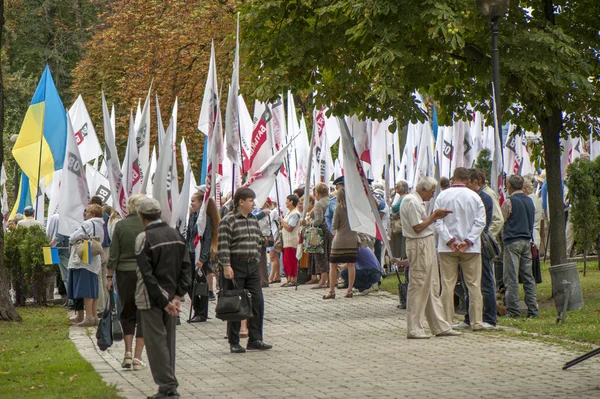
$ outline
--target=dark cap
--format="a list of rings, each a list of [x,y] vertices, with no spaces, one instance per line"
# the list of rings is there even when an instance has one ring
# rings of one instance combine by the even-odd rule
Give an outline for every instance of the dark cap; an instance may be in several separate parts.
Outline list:
[[[145,198],[139,203],[138,208],[138,213],[149,215],[159,214],[161,213],[161,209],[160,204],[156,199],[152,198]]]
[[[336,178],[333,183],[334,185],[338,185],[342,184],[343,186],[344,182],[344,176],[339,176],[341,177]]]

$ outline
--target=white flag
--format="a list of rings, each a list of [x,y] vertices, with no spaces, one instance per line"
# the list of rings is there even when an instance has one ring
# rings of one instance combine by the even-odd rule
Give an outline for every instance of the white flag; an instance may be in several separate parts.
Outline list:
[[[8,203],[8,198],[6,184],[6,180],[7,182],[5,167],[2,163],[0,174],[0,184],[2,192],[2,197],[1,204],[3,217],[5,224],[8,220],[8,217],[10,213],[10,209]]]
[[[84,212],[89,200],[89,192],[81,158],[72,125],[69,117],[67,114],[67,140],[66,151],[60,185],[59,220],[58,233],[69,237],[76,229],[80,227],[84,219]]]
[[[291,142],[283,147],[275,154],[257,171],[250,177],[243,187],[247,187],[253,190],[256,195],[255,203],[260,207],[265,202],[275,183],[276,176],[278,175],[288,151]]]
[[[343,118],[339,118],[342,144],[342,149],[344,153],[343,161],[344,175],[344,187],[347,206],[348,220],[352,231],[367,234],[380,240],[385,244],[385,248],[391,253],[391,249],[380,216],[369,188],[369,186],[356,150],[347,125]]]
[[[216,61],[213,42],[211,45],[211,54],[207,79],[198,125],[198,129],[208,136],[208,149],[209,157],[207,169],[206,184],[206,191],[201,209],[197,220],[198,232],[199,235],[203,234],[206,226],[206,208],[209,198],[214,198],[218,207],[220,202],[217,196],[217,175],[222,175],[223,152],[222,125],[221,115],[219,107],[219,100],[216,67]],[[196,258],[195,261],[199,260],[201,249],[201,240],[196,238],[195,254]]]
[[[126,208],[127,197],[123,185],[121,170],[119,163],[118,155],[114,140],[113,124],[109,115],[104,92],[102,92],[102,100],[104,127],[105,149],[105,160],[107,167],[107,175],[110,185],[110,190],[113,195],[114,209],[124,218],[127,214],[127,206]]]
[[[103,203],[113,207],[113,197],[110,191],[110,185],[107,178],[100,173],[97,169],[87,163],[85,167],[86,174],[86,178],[90,192],[90,196],[98,196],[103,199]]]
[[[103,153],[93,125],[90,118],[86,107],[81,95],[78,95],[77,99],[69,111],[69,115],[71,119],[75,135],[82,161],[84,164],[92,160],[96,159]]]
[[[185,170],[184,178],[183,187],[176,205],[172,216],[171,227],[177,229],[184,237],[186,233],[189,206],[191,171],[191,166],[188,164]]]
[[[146,172],[149,164],[149,160],[150,152],[149,154],[150,140],[150,98],[152,86],[152,81],[139,118],[136,116],[136,123],[140,126],[136,126],[135,135],[137,146],[136,151],[138,155],[138,160],[139,168],[142,172]],[[143,180],[143,176],[141,176],[140,187]]]
[[[236,35],[236,45],[231,82],[226,109],[225,128],[227,158],[235,165],[239,165],[242,163],[240,149],[240,121],[238,108],[239,74],[239,12],[237,16]],[[229,173],[229,170],[224,173]]]
[[[134,194],[137,194],[141,192],[142,184],[142,172],[140,168],[139,159],[136,141],[136,137],[134,127],[133,113],[130,110],[130,127],[126,151],[121,171],[123,178],[123,182],[127,198]]]
[[[152,196],[161,204],[161,219],[168,223],[172,220],[173,199],[171,189],[171,183],[172,175],[171,171],[173,154],[172,145],[173,147],[172,134],[172,124],[170,124],[166,132],[165,139],[163,143],[163,147],[159,149],[159,153],[156,170],[154,175]]]

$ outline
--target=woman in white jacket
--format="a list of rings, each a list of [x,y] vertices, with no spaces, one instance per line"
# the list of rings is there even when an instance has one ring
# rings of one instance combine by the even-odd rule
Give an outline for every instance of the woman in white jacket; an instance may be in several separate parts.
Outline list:
[[[85,319],[84,320],[83,310],[77,310],[76,320],[81,327],[93,326],[98,324],[98,320],[96,312],[99,291],[98,282],[98,274],[101,270],[101,255],[93,256],[91,263],[83,262],[75,250],[71,250],[71,253],[68,266],[69,271],[68,286],[68,295],[69,299],[83,299],[85,311]],[[101,244],[104,240],[104,224],[102,207],[98,205],[89,205],[85,211],[85,221],[70,237],[71,246],[81,240],[96,237]]]

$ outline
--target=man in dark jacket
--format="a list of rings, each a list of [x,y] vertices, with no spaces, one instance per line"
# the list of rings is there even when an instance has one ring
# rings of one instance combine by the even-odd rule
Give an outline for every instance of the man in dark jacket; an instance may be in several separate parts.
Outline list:
[[[208,285],[207,276],[213,273],[210,261],[210,252],[212,229],[212,222],[210,216],[206,214],[206,226],[205,230],[201,235],[201,252],[198,260],[204,265],[201,268],[195,267],[191,269],[191,278],[196,279],[196,283],[203,283]],[[195,245],[198,232],[197,220],[202,206],[204,192],[198,191],[192,196],[190,205],[191,211],[188,222],[186,240],[186,246],[191,263],[195,261]],[[206,322],[208,318],[208,308],[209,298],[212,291],[209,292],[209,296],[199,295],[195,296],[192,291],[193,283],[190,287],[189,295],[192,300],[192,304],[194,315],[189,321],[191,323],[202,322]]]
[[[521,175],[511,175],[506,179],[509,196],[502,205],[502,212],[505,220],[503,240],[504,256],[504,272],[503,277],[506,288],[505,299],[505,305],[510,314],[506,316],[515,318],[520,316],[518,282],[518,275],[522,280],[529,317],[537,317],[538,311],[536,296],[536,284],[532,272],[531,244],[535,213],[533,201],[522,191],[524,180]]]
[[[177,390],[178,382],[175,376],[175,346],[176,320],[181,308],[180,300],[188,290],[191,282],[191,265],[184,241],[179,232],[160,220],[161,208],[157,199],[147,198],[139,204],[138,213],[146,229],[136,239],[135,249],[138,266],[138,277],[136,291],[136,305],[140,311],[146,346],[150,367],[155,383],[159,386],[158,393],[150,397],[151,399],[180,398]]]

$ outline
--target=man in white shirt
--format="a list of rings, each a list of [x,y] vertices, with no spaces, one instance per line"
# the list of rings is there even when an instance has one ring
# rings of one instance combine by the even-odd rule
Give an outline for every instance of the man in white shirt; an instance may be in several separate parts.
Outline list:
[[[437,209],[428,217],[424,201],[428,201],[433,197],[437,184],[436,180],[431,177],[425,177],[419,181],[414,192],[404,196],[400,209],[400,216],[402,227],[402,233],[406,240],[406,252],[410,266],[410,276],[407,299],[407,338],[412,339],[431,338],[423,330],[423,315],[426,319],[433,335],[440,336],[455,336],[460,334],[452,329],[452,324],[445,320],[443,309],[439,293],[438,265],[436,256],[433,223],[437,220],[445,217],[450,212],[443,209]]]
[[[436,200],[434,209],[448,209],[452,211],[448,216],[435,222],[435,227],[438,234],[438,250],[440,257],[442,285],[442,292],[441,299],[444,307],[445,319],[452,325],[454,320],[454,291],[458,277],[458,265],[462,268],[464,281],[469,291],[469,314],[473,331],[483,330],[482,319],[483,304],[481,290],[481,255],[480,236],[486,224],[486,216],[484,204],[478,194],[469,189],[466,185],[469,181],[470,173],[468,169],[460,167],[455,169],[452,180],[452,186],[439,194]]]
[[[43,228],[43,224],[39,221],[35,219],[35,212],[33,207],[31,206],[27,206],[26,208],[25,206],[23,213],[24,213],[25,219],[22,220],[17,223],[17,226],[26,227],[39,226]]]

